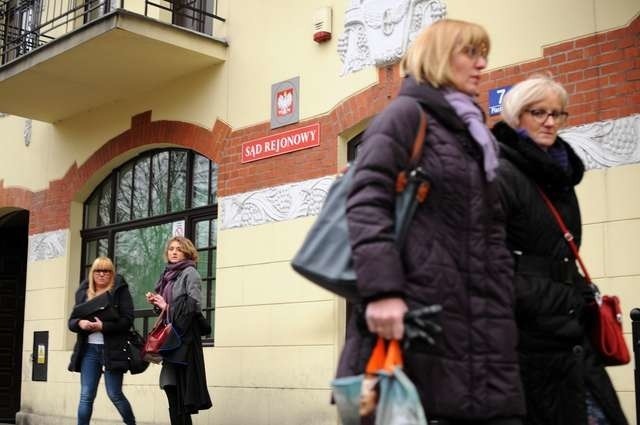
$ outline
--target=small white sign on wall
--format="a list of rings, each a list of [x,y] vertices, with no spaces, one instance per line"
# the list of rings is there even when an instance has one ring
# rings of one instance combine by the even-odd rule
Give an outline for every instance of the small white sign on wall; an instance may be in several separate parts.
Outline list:
[[[184,220],[180,220],[182,221],[173,222],[172,225],[172,236],[184,236],[185,232],[185,224]]]

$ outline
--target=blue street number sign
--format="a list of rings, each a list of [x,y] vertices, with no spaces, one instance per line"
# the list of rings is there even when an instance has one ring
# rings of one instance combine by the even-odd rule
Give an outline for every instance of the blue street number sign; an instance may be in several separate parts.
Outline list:
[[[489,109],[488,111],[490,116],[497,115],[501,113],[503,108],[502,104],[504,96],[512,86],[506,86],[502,87],[496,88],[489,90]]]

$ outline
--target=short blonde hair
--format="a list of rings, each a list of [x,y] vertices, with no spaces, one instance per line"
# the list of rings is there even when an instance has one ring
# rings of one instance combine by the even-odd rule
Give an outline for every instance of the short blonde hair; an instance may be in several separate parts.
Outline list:
[[[411,75],[420,83],[429,82],[433,87],[449,86],[453,85],[450,62],[453,55],[462,51],[469,46],[484,50],[488,53],[490,49],[490,41],[487,31],[481,26],[477,24],[459,20],[446,19],[435,22],[422,31],[410,45],[400,64],[400,68],[402,76]]]
[[[111,259],[105,256],[100,256],[94,260],[90,269],[88,279],[87,299],[93,299],[96,295],[96,291],[94,279],[94,270],[111,270],[111,275],[110,273],[111,278],[109,283],[107,287],[107,291],[111,290],[114,286],[115,282],[115,268]]]
[[[502,118],[511,128],[518,128],[520,125],[520,118],[522,114],[527,108],[536,103],[545,100],[550,94],[556,94],[559,98],[561,102],[562,110],[566,109],[568,102],[568,95],[563,86],[548,75],[536,74],[521,82],[516,84],[508,91],[503,100],[503,105]]]
[[[193,243],[188,238],[181,236],[174,236],[167,241],[165,247],[163,255],[164,261],[168,263],[168,258],[167,254],[170,244],[175,241],[180,245],[179,250],[184,254],[186,259],[197,261],[198,259],[198,253]]]

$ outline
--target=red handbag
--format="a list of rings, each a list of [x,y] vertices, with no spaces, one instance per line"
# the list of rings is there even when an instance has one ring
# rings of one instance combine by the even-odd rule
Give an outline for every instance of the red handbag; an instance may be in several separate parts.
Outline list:
[[[169,315],[166,313],[168,306],[158,318],[154,326],[147,336],[142,351],[142,358],[148,362],[159,363],[162,359],[160,352],[163,347],[172,333],[173,331],[172,324],[164,319]]]
[[[580,256],[579,251],[572,235],[568,229],[559,213],[542,189],[538,187],[540,194],[553,215],[582,270],[585,280],[594,289],[596,301],[593,306],[595,314],[593,329],[590,335],[592,343],[601,356],[605,365],[609,366],[629,364],[630,360],[630,353],[625,341],[622,326],[622,314],[618,297],[614,296],[601,295],[596,285],[594,285],[586,268]]]
[[[610,366],[615,365],[623,365],[630,362],[630,353],[625,342],[622,330],[622,315],[618,297],[605,295],[601,297],[597,316],[593,335],[594,343],[601,353],[606,364]]]

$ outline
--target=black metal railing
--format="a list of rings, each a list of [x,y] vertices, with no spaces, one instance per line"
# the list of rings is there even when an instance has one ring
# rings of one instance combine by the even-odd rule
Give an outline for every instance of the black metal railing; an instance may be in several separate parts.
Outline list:
[[[640,357],[640,308],[635,308],[631,311],[630,315],[632,322],[632,341],[634,357],[635,400],[636,412],[636,423],[640,425],[640,393],[639,395],[640,387],[640,363],[639,365]]]
[[[119,9],[126,9],[124,0],[0,0],[0,65],[5,64],[63,35],[79,28],[104,15]],[[204,34],[212,35],[214,21],[225,22],[225,19],[215,14],[216,6],[215,0],[145,0],[144,15],[156,17],[163,14],[170,17],[160,20]]]

